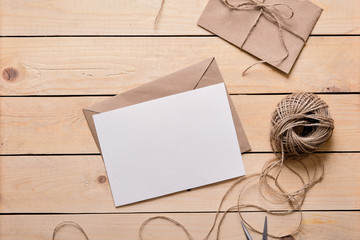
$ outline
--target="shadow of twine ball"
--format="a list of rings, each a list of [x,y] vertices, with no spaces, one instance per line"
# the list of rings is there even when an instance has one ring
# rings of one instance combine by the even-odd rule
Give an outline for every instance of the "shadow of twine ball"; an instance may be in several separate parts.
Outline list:
[[[303,157],[315,151],[332,136],[334,126],[334,122],[329,113],[328,106],[324,101],[314,94],[308,93],[294,93],[283,98],[272,115],[271,124],[270,140],[272,149],[277,155],[281,155],[283,151],[284,157],[288,159]]]

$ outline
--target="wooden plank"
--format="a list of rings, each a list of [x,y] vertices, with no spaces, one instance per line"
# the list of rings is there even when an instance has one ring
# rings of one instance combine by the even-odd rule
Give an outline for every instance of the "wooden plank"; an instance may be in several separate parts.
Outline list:
[[[2,97],[0,103],[0,134],[1,138],[0,154],[58,154],[81,153],[99,153],[83,115],[82,108],[110,97]],[[360,110],[359,106],[360,98],[359,94],[341,95],[320,95],[329,104],[331,113],[335,121],[335,126],[334,134],[330,141],[320,148],[324,151],[360,151]],[[270,151],[269,138],[271,112],[275,110],[276,104],[285,96],[279,95],[236,95],[232,97],[253,150],[254,151]]]
[[[40,240],[47,240],[52,238],[53,230],[56,225],[61,222],[67,220],[73,221],[81,225],[90,239],[103,239],[114,240],[123,239],[132,240],[139,239],[138,234],[139,227],[144,220],[155,215],[153,214],[131,214],[111,215],[101,214],[99,215],[5,215],[0,216],[0,235],[1,239],[13,240],[17,239]],[[342,239],[353,240],[358,239],[360,232],[358,227],[360,222],[360,212],[304,212],[304,223],[299,234],[296,235],[296,239]],[[166,216],[174,218],[185,226],[195,239],[203,239],[209,230],[213,220],[213,214],[204,213],[198,214],[166,214]],[[145,228],[144,239],[187,239],[185,234],[179,229],[169,223],[158,220],[155,222],[151,223]],[[244,234],[240,224],[239,217],[235,212],[228,215],[224,222],[221,232],[220,239],[226,239],[231,240],[244,239]],[[274,219],[269,217],[268,228],[269,233],[275,233],[282,234],[292,230],[296,224],[298,216],[294,216],[291,220],[285,217]],[[71,226],[68,226],[61,229],[56,236],[56,240],[71,239],[84,239],[84,236],[78,230]],[[247,213],[243,215],[260,229],[263,224],[263,215],[260,213]],[[251,232],[254,239],[260,239],[260,235]],[[215,239],[215,232],[209,239]]]
[[[233,181],[228,181],[182,192],[139,203],[117,208],[114,205],[104,165],[100,156],[17,156],[6,157],[2,156],[0,160],[1,173],[0,177],[1,183],[0,187],[1,195],[0,209],[1,213],[75,213],[98,212],[102,213],[119,212],[167,212],[216,211],[221,198]],[[336,210],[340,209],[351,210],[360,209],[360,197],[359,193],[360,177],[358,173],[360,166],[360,154],[345,154],[334,153],[330,154],[318,154],[325,166],[325,179],[309,191],[303,209],[308,210]],[[259,171],[268,159],[272,158],[273,154],[244,154],[244,160],[245,168],[248,175]],[[270,207],[274,209],[283,209],[283,205],[269,205],[262,201],[255,185],[245,191],[245,197],[243,201]],[[299,183],[292,175],[285,172],[280,182],[288,189],[294,189]],[[224,205],[224,209],[235,204],[240,190],[243,184],[235,188]]]
[[[0,38],[0,69],[1,73],[0,82],[0,95],[34,95],[115,94],[125,91],[211,57],[215,56],[230,93],[277,93],[299,91],[324,92],[360,92],[360,37],[311,37],[290,74],[286,75],[267,65],[256,65],[245,77],[241,76],[242,70],[258,60],[218,38],[210,37],[168,37],[164,38],[150,37],[128,38]]]
[[[1,35],[118,35],[142,35],[146,34],[155,35],[161,34],[188,35],[194,34],[205,35],[210,34],[196,25],[197,21],[207,2],[206,0],[200,0],[166,1],[161,19],[157,28],[154,27],[154,20],[159,9],[161,0],[138,1],[125,1],[105,0],[100,2],[83,0],[79,1],[68,1],[54,0],[50,2],[46,1],[28,1],[24,0],[10,1],[2,0],[0,9]],[[315,34],[360,34],[360,17],[358,9],[360,9],[360,3],[356,0],[347,0],[345,4],[337,0],[312,0],[317,4],[324,9],[324,10],[313,32]]]

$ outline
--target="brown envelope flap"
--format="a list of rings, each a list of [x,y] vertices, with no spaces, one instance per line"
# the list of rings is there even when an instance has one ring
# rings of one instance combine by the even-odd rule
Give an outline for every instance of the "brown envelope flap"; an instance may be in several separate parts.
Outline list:
[[[206,71],[213,60],[213,58],[211,58],[189,67],[184,69],[165,76],[153,81],[147,83],[135,88],[125,92],[119,94],[107,100],[91,105],[86,109],[98,112],[103,112],[132,105],[135,104],[163,97],[179,93],[186,91],[193,90]],[[222,82],[220,80],[218,83]]]
[[[100,150],[100,147],[93,120],[92,115],[103,112],[155,99],[199,88],[223,82],[222,78],[214,58],[211,58],[194,65],[161,78],[120,94],[107,100],[94,104],[83,110],[86,119],[95,141]],[[232,102],[229,97],[229,104],[230,104],[235,126],[237,132],[240,148],[242,152],[248,151],[250,150],[250,146]]]

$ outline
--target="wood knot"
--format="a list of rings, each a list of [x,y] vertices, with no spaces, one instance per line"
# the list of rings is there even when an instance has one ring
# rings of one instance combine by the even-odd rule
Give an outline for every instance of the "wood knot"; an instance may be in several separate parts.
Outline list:
[[[105,183],[106,181],[106,176],[101,175],[101,176],[98,177],[98,182],[101,183]]]
[[[15,80],[18,76],[18,72],[15,68],[11,67],[7,67],[9,68],[5,68],[2,72],[2,76],[5,80],[10,81],[11,81]]]

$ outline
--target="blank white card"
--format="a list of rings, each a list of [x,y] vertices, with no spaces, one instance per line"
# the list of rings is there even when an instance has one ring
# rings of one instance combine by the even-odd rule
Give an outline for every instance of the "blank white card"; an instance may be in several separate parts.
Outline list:
[[[239,146],[227,96],[225,85],[222,83],[214,85],[122,108],[99,114],[93,116],[114,201],[116,206],[120,206],[148,199],[237,177],[245,174]]]

